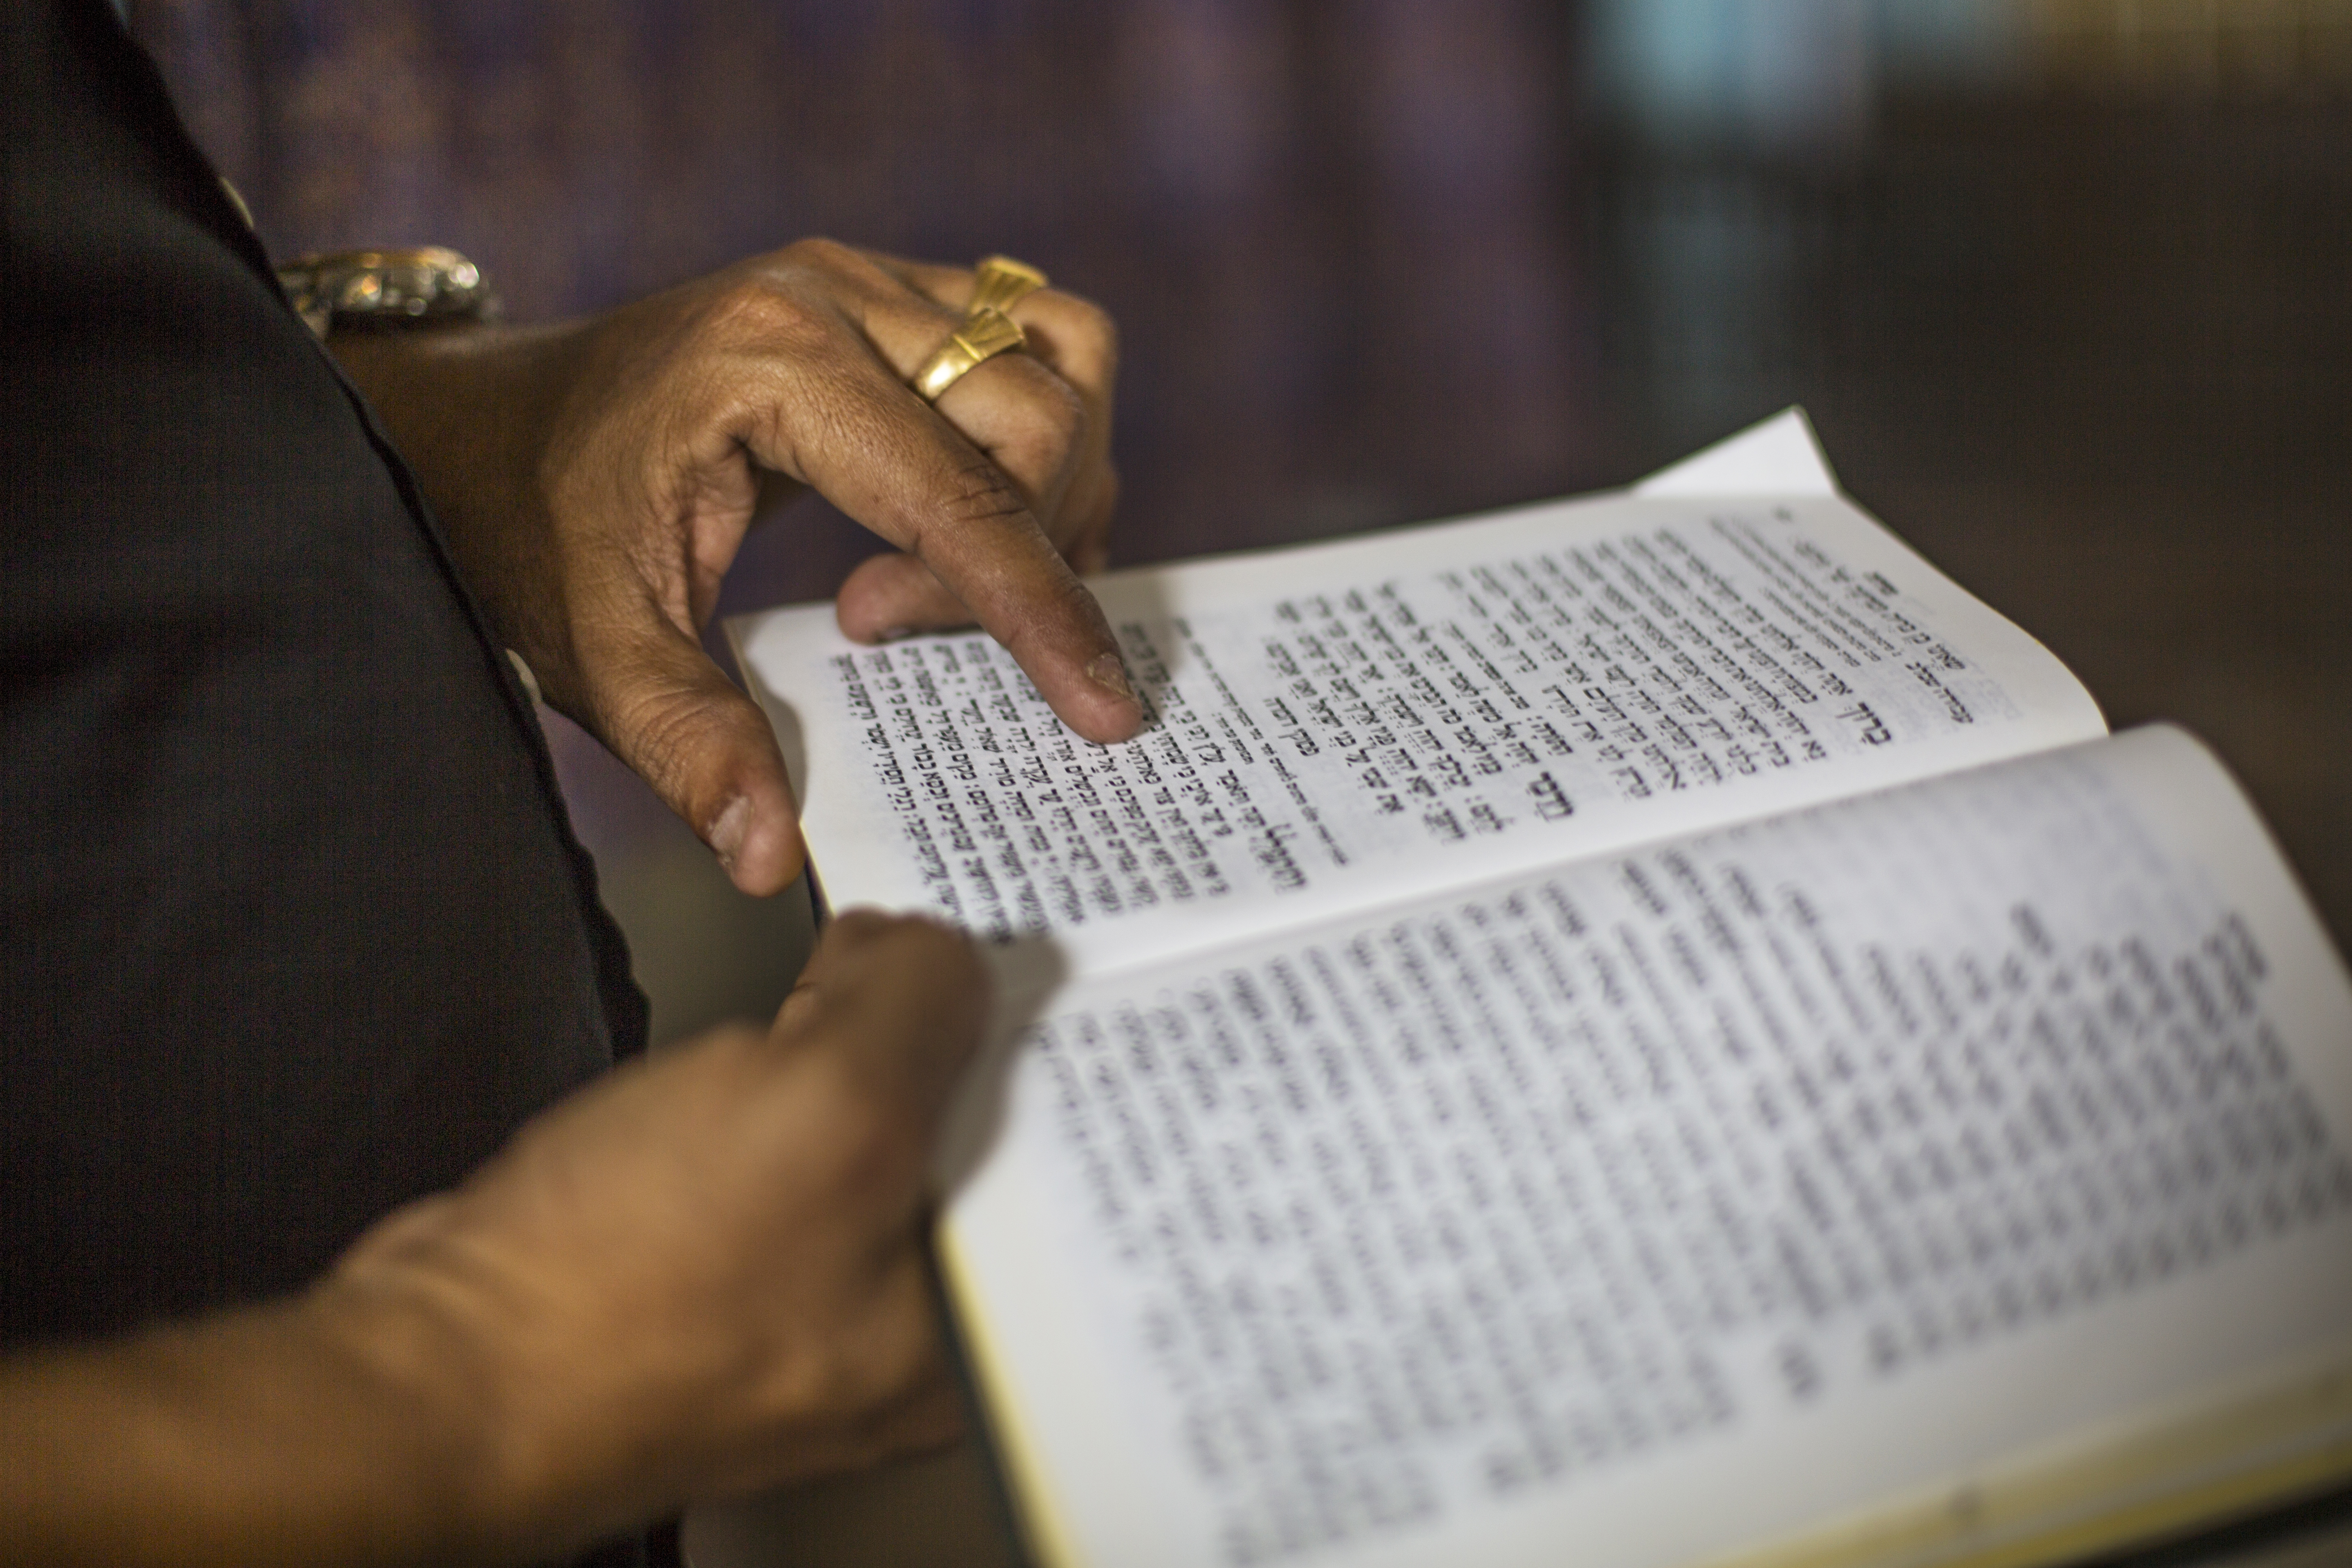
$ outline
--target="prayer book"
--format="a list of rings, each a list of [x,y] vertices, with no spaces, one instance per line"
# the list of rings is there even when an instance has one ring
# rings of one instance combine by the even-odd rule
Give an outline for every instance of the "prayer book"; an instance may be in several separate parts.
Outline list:
[[[2197,741],[2164,726],[2110,737],[2094,700],[2053,656],[1937,572],[1843,495],[1795,410],[1624,491],[1314,545],[1109,574],[1095,583],[1148,710],[1139,738],[1097,747],[1059,725],[1003,650],[975,632],[854,646],[820,605],[733,622],[741,667],[782,741],[825,898],[942,913],[990,942],[1002,1016],[945,1138],[938,1248],[1028,1547],[1045,1568],[1422,1568],[1453,1563],[1872,1568],[2055,1563],[2326,1492],[2352,1479],[2352,981],[2242,792]]]

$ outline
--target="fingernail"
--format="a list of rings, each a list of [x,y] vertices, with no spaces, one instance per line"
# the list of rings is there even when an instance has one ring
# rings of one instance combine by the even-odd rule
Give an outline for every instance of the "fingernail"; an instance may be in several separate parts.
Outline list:
[[[877,634],[877,642],[887,643],[906,639],[917,635],[918,627],[901,626],[885,629]]]
[[[751,809],[748,797],[739,795],[729,804],[713,822],[708,841],[723,867],[732,872],[735,858],[741,849],[751,824]]]
[[[1106,653],[1099,656],[1086,668],[1086,674],[1090,679],[1125,700],[1134,700],[1135,693],[1122,659],[1117,653]]]

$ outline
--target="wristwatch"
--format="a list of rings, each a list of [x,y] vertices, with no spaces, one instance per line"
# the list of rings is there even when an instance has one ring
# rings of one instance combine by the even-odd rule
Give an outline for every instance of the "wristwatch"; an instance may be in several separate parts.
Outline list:
[[[306,254],[278,268],[277,276],[296,310],[320,339],[337,328],[397,329],[494,319],[497,306],[478,268],[459,253],[438,246]]]

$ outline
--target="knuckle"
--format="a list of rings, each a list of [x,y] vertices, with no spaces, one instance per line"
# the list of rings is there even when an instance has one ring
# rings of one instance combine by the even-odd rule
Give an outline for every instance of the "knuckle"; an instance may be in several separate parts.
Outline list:
[[[1118,349],[1118,330],[1115,320],[1108,311],[1090,300],[1076,296],[1066,296],[1070,301],[1076,320],[1075,330],[1093,342],[1107,362],[1115,361]]]
[[[940,516],[946,524],[956,529],[987,528],[1030,519],[1027,502],[995,462],[978,457],[958,468],[949,477],[944,493],[940,496]]]
[[[835,918],[830,928],[843,939],[855,939],[877,934],[897,924],[901,918],[877,908],[861,906],[839,912]]]
[[[1108,310],[1089,299],[1055,289],[1034,296],[1050,314],[1045,324],[1074,347],[1080,347],[1107,372],[1117,366],[1119,349],[1119,332],[1115,320]]]
[[[904,965],[907,974],[919,977],[924,989],[952,994],[969,992],[983,982],[986,972],[975,946],[962,931],[926,917],[914,916],[903,920],[886,934],[893,960]]]
[[[828,949],[843,956],[867,952],[885,938],[893,927],[903,918],[873,908],[858,908],[837,912],[828,923],[824,936]]]
[[[855,983],[883,984],[887,990],[961,994],[983,983],[987,972],[973,943],[961,930],[926,915],[887,913],[874,909],[847,910],[835,917],[826,935],[829,947],[856,965]]]
[[[615,716],[614,728],[630,761],[667,801],[682,804],[693,773],[692,761],[706,751],[718,723],[713,714],[686,693],[665,685],[627,700]]]
[[[696,326],[705,343],[722,352],[755,345],[764,352],[799,358],[813,358],[829,348],[839,329],[830,311],[792,286],[788,279],[762,269],[730,280],[710,300]]]
[[[908,1109],[878,1094],[869,1083],[844,1075],[833,1089],[827,1121],[830,1131],[829,1184],[844,1205],[883,1203],[892,1207],[920,1181],[929,1148],[924,1127]]]
[[[1049,372],[1034,379],[1036,384],[1028,406],[1031,417],[1036,421],[1042,432],[1049,433],[1065,444],[1074,446],[1083,440],[1088,425],[1088,413],[1083,397],[1067,381]]]
[[[966,931],[929,916],[913,916],[900,927],[901,938],[914,947],[924,964],[959,980],[975,977],[982,972],[979,951]]]
[[[877,1405],[895,1404],[935,1380],[940,1369],[935,1322],[929,1308],[910,1294],[904,1305],[894,1303],[884,1310],[883,1320],[854,1370],[861,1382],[877,1394]]]
[[[827,271],[837,270],[863,262],[863,257],[850,246],[825,236],[803,237],[787,246],[778,254],[793,265]]]
[[[866,1416],[898,1403],[931,1382],[937,1374],[936,1328],[928,1306],[909,1292],[895,1291],[875,1306],[871,1318],[856,1332],[835,1341],[814,1371],[815,1401],[821,1407],[848,1417]]]
[[[840,300],[871,299],[892,292],[896,285],[888,273],[866,251],[826,237],[809,237],[796,241],[779,253],[790,271],[804,281],[804,286]]]
[[[1022,359],[1018,381],[1008,378],[1005,384],[1016,394],[1002,400],[995,415],[999,427],[992,433],[992,447],[1023,471],[1038,467],[1048,472],[1058,469],[1066,454],[1080,447],[1087,434],[1088,414],[1083,398],[1067,382],[1040,363]]]

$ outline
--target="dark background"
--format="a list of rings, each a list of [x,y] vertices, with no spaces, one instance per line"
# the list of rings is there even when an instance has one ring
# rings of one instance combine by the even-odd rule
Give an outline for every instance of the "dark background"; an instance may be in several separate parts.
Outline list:
[[[456,245],[486,267],[518,321],[594,310],[809,233],[951,261],[1008,250],[1111,308],[1123,326],[1121,562],[1289,541],[1620,483],[1795,401],[1806,405],[1847,488],[1914,544],[2066,658],[2121,726],[2170,717],[2212,741],[2254,791],[2339,939],[2352,932],[2352,0],[132,0],[131,18],[276,252],[420,240]],[[738,900],[680,828],[584,736],[553,721],[559,764],[656,1002],[657,1035],[771,1002],[792,911]],[[870,542],[817,507],[754,537],[726,608],[824,595]]]

